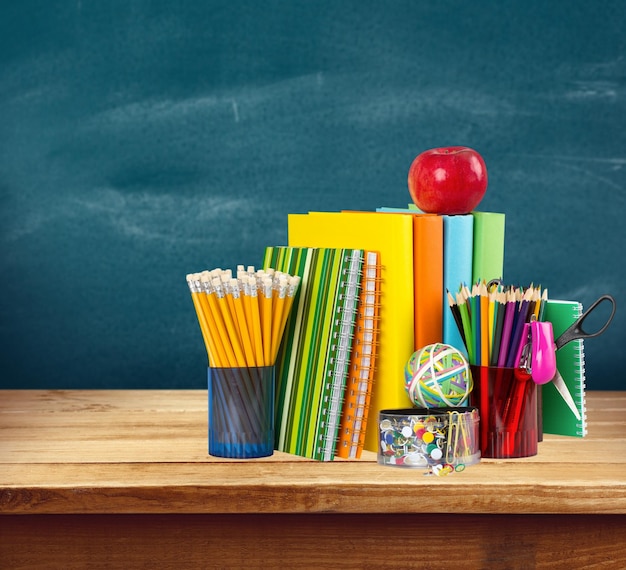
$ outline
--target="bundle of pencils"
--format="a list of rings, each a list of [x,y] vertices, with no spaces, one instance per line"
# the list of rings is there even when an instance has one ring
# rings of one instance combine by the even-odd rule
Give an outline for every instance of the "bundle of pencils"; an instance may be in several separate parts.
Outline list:
[[[231,270],[214,269],[186,275],[187,281],[208,355],[209,365],[213,367],[234,368],[271,366],[275,363],[285,327],[300,281],[299,276],[292,276],[272,269],[255,271],[254,267],[237,266],[237,274],[234,278]]]
[[[527,288],[495,284],[490,287],[483,281],[474,284],[471,289],[463,284],[455,295],[448,291],[448,302],[466,348],[471,365],[502,367],[514,367],[518,348],[523,340],[524,324],[534,319],[541,320],[543,308],[547,299],[547,290],[532,285]]]

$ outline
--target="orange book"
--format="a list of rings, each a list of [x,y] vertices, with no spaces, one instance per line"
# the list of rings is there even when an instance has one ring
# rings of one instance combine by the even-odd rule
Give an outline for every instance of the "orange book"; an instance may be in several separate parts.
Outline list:
[[[344,458],[360,458],[364,446],[369,407],[373,385],[376,359],[376,347],[378,340],[380,292],[380,256],[378,252],[366,251],[364,257],[357,317],[349,368],[349,374],[346,387],[336,450],[336,456]]]
[[[440,215],[416,214],[414,218],[414,277],[415,299],[415,351],[432,343],[442,342],[443,336],[442,330],[444,303],[443,268],[443,219]]]

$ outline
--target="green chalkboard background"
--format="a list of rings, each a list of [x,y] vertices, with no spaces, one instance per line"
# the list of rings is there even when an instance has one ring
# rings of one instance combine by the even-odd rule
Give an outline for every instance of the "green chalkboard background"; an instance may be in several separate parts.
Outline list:
[[[625,294],[626,180],[626,11],[624,1],[514,2],[322,1],[22,0],[0,6],[0,386],[30,388],[196,388],[205,386],[206,356],[185,281],[187,272],[260,263],[264,246],[286,243],[287,213],[311,210],[364,209],[408,204],[406,176],[413,157],[431,147],[461,144],[476,148],[486,160],[491,180],[481,210],[506,212],[505,281],[519,284],[542,283],[554,298],[578,299],[587,307],[602,293],[613,293],[619,305],[615,321],[604,336],[586,342],[588,386],[593,389],[624,389],[626,326]]]

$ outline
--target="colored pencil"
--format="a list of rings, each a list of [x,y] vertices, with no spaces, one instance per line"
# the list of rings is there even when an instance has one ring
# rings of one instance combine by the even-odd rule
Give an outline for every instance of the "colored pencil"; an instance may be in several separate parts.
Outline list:
[[[484,281],[475,284],[470,288],[466,285],[462,285],[456,295],[447,290],[448,304],[467,350],[470,365],[505,367],[513,367],[516,354],[522,341],[522,335],[525,323],[542,316],[542,310],[547,298],[547,290],[531,285],[527,288],[497,285],[488,287]]]

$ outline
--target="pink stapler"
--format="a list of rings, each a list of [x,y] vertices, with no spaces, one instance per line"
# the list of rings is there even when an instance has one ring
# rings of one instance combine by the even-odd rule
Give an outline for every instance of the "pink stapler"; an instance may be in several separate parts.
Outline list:
[[[552,322],[545,322],[533,321],[526,326],[530,326],[532,351],[531,356],[531,374],[533,381],[537,384],[544,384],[552,381],[557,371],[556,356],[556,348],[554,342]]]

